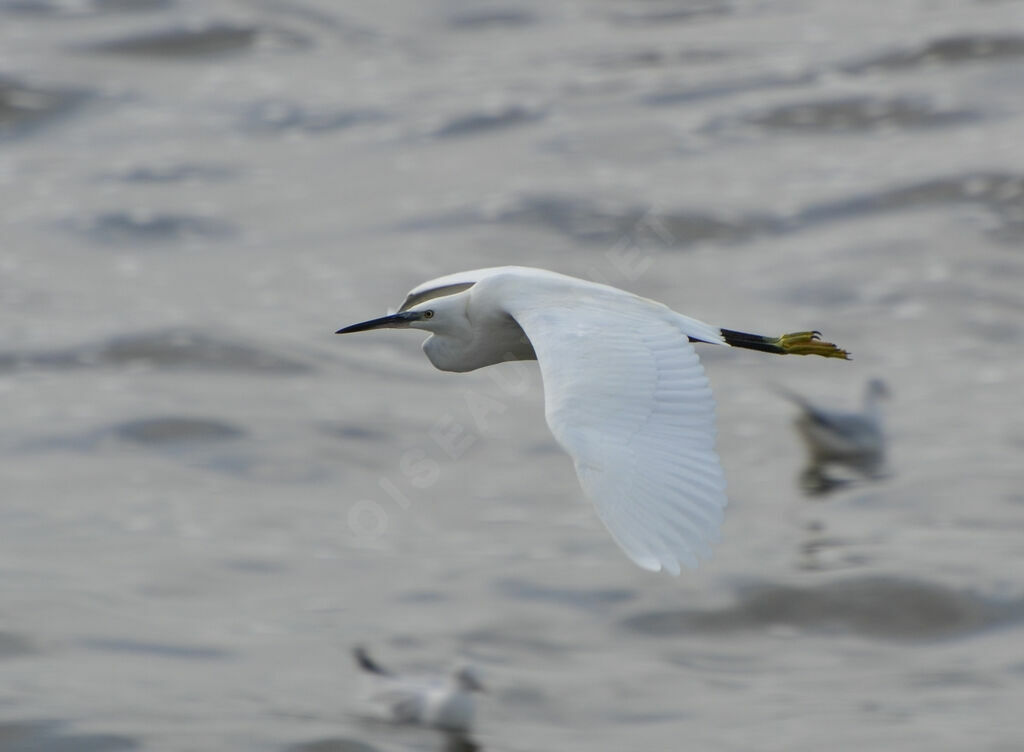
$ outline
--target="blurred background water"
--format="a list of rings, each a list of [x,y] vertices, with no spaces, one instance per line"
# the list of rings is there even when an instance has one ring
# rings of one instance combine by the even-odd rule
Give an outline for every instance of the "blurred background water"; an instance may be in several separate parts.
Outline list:
[[[463,657],[480,667],[493,691],[483,703],[476,742],[490,750],[1020,750],[1024,686],[1024,491],[1021,381],[1024,376],[1024,3],[1007,0],[589,0],[585,2],[336,3],[325,0],[3,0],[0,4],[0,649],[0,748],[7,750],[434,750],[446,743],[429,732],[390,730],[352,717],[350,645],[365,642],[390,663],[430,669]],[[702,350],[719,406],[719,449],[730,485],[730,509],[714,560],[676,580],[631,566],[582,500],[572,467],[546,430],[537,368],[514,363],[458,377],[432,370],[410,334],[341,340],[332,331],[394,307],[413,284],[451,271],[510,263],[540,266],[625,287],[720,326],[769,333],[816,327],[855,354],[853,363]],[[887,380],[891,476],[808,501],[797,486],[804,457],[778,384],[823,404],[853,406],[870,376]]]

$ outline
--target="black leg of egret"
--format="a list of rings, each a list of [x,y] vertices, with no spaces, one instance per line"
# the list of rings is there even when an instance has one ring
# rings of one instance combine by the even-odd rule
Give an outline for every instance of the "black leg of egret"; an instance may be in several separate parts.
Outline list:
[[[731,330],[722,328],[720,332],[726,343],[734,347],[748,349],[777,354],[817,355],[827,357],[850,360],[849,353],[832,343],[821,340],[821,334],[817,331],[807,331],[784,334],[778,337],[770,337]]]

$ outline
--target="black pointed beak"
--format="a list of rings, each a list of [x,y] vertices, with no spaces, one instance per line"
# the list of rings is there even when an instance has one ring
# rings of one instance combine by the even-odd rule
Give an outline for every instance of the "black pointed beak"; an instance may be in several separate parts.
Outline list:
[[[398,328],[420,317],[415,312],[404,311],[386,316],[351,325],[335,331],[338,334],[353,333],[380,328]]]

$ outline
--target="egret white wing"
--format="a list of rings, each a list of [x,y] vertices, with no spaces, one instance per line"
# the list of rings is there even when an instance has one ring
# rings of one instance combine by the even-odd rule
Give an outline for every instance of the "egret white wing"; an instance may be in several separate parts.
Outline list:
[[[676,314],[665,307],[632,295],[601,292],[560,301],[548,296],[526,296],[506,306],[533,344],[544,382],[547,421],[554,436],[573,459],[581,485],[613,538],[636,564],[650,570],[680,571],[680,563],[695,567],[718,536],[726,500],[722,468],[714,449],[715,427],[714,402],[704,370]]]

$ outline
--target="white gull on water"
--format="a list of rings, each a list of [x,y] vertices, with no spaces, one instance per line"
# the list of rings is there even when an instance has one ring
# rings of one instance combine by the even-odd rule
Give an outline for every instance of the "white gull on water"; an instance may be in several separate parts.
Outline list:
[[[802,481],[808,490],[823,490],[833,483],[824,473],[831,465],[844,467],[870,479],[881,478],[886,472],[886,445],[881,402],[890,395],[887,386],[879,379],[870,379],[865,386],[862,411],[846,411],[824,408],[787,389],[779,388],[780,393],[799,407],[801,411],[794,423],[807,449],[809,462],[802,475]]]
[[[673,311],[665,305],[613,287],[539,269],[509,266],[455,273],[423,283],[412,290],[396,313],[339,329],[340,334],[383,328],[412,328],[431,333],[422,346],[432,364],[441,370],[463,372],[510,360],[538,360],[544,384],[546,418],[553,435],[573,459],[580,483],[612,537],[637,566],[679,574],[682,564],[695,567],[717,539],[727,501],[722,467],[714,448],[715,428],[714,400],[693,342],[752,349],[779,354],[810,354],[847,359],[847,353],[810,330],[771,337],[723,329]]]
[[[485,691],[479,673],[470,665],[458,665],[447,677],[398,675],[378,664],[362,646],[353,649],[353,656],[364,677],[366,685],[361,698],[361,709],[366,716],[397,723],[421,724],[456,733],[468,733],[472,728],[475,716],[475,694]]]

